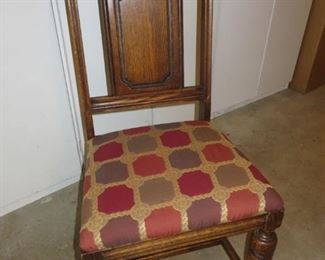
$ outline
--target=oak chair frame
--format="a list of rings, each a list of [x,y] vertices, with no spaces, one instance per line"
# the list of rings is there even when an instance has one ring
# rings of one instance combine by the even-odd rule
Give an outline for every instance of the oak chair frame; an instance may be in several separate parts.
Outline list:
[[[66,6],[71,45],[78,91],[81,116],[83,125],[85,140],[95,137],[92,114],[111,112],[121,109],[131,109],[147,107],[154,105],[161,104],[198,101],[200,105],[199,116],[200,120],[210,120],[211,92],[212,37],[213,0],[203,0],[199,1],[200,33],[199,85],[191,87],[178,86],[179,88],[143,91],[118,95],[112,91],[112,96],[90,97],[79,16],[77,0],[66,0]],[[175,236],[146,241],[111,249],[106,251],[91,253],[82,252],[83,259],[156,259],[183,253],[216,245],[222,245],[230,259],[241,259],[238,255],[226,237],[242,233],[247,233],[244,259],[272,259],[277,243],[277,237],[274,231],[281,225],[284,211],[279,211],[249,218],[234,222],[222,224],[215,226],[195,231],[189,231]],[[111,73],[110,68],[111,62],[108,48],[104,46],[109,43],[109,34],[108,29],[102,26],[105,59],[106,73]],[[102,21],[108,21],[107,9],[111,8],[106,0],[99,0],[99,8]],[[113,79],[109,84],[114,84]]]

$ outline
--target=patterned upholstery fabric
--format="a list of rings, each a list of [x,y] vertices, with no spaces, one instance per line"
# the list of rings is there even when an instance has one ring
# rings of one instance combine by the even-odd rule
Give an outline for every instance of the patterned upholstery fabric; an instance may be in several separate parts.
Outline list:
[[[96,137],[87,143],[87,157],[82,208],[82,220],[80,238],[80,246],[83,251],[89,252],[107,249],[135,242],[168,236],[191,230],[195,230],[223,223],[230,222],[265,213],[281,210],[283,206],[282,199],[256,167],[249,162],[232,144],[227,138],[211,126],[208,122],[200,121],[182,122],[129,129]]]

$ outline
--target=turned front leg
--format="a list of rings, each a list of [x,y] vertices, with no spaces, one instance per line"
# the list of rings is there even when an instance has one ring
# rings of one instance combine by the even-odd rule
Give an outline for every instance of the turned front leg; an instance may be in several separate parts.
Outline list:
[[[283,211],[275,213],[271,213],[266,217],[265,226],[257,230],[250,232],[247,236],[246,241],[245,256],[245,260],[268,260],[272,259],[277,243],[277,238],[276,233],[273,231],[280,226],[282,221],[283,215]]]
[[[267,260],[272,259],[276,246],[277,242],[277,237],[275,233],[276,232],[266,233],[261,229],[252,232],[247,236],[245,252],[245,259],[248,260]]]

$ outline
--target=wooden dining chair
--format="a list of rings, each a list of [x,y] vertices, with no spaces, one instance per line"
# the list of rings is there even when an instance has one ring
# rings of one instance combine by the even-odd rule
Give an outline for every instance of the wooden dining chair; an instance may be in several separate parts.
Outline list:
[[[221,133],[210,124],[212,33],[213,0],[198,0],[199,69],[199,82],[197,86],[183,87],[183,35],[182,0],[98,0],[105,62],[110,95],[90,98],[78,10],[77,0],[66,0],[66,6],[80,107],[86,142],[81,216],[80,247],[84,259],[156,259],[216,245],[222,245],[230,259],[240,259],[226,237],[247,233],[244,259],[271,259],[277,243],[275,231],[281,224],[283,216],[283,202],[280,196],[256,167]],[[130,109],[197,101],[199,109],[199,120],[138,127],[95,136],[92,115],[126,109]]]

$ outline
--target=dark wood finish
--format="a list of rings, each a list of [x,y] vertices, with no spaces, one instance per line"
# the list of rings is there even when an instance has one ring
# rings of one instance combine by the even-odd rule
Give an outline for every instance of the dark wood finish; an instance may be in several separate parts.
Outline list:
[[[101,19],[103,37],[105,40],[104,50],[107,55],[111,49],[111,53],[105,60],[108,64],[107,69],[111,63],[114,79],[113,92],[119,95],[125,94],[136,93],[140,91],[149,91],[163,89],[179,88],[183,87],[183,78],[182,37],[182,1],[174,0],[157,0],[153,1],[141,0],[134,1],[108,0],[99,0],[100,4],[103,5]]]
[[[103,44],[109,96],[90,98],[80,25],[77,0],[66,0],[66,7],[77,83],[81,114],[86,140],[94,138],[93,113],[111,112],[117,109],[135,109],[155,105],[179,102],[185,102],[200,101],[200,108],[199,119],[204,120],[210,120],[211,93],[211,66],[212,44],[212,30],[213,0],[198,1],[201,9],[199,23],[200,38],[199,42],[200,60],[199,85],[194,88],[183,88],[183,52],[182,21],[182,0],[161,0],[153,1],[141,0],[133,1],[99,0]],[[153,25],[155,29],[155,35],[159,35],[161,25],[172,33],[160,43],[167,46],[172,51],[168,53],[170,74],[161,85],[154,82],[161,76],[157,67],[161,59],[165,65],[161,67],[167,68],[166,56],[161,57],[161,52],[156,53],[158,47],[152,47],[157,41],[149,45],[148,57],[152,57],[153,66],[150,59],[146,58],[146,67],[152,66],[153,73],[146,80],[150,83],[145,86],[139,85],[134,87],[118,85],[123,81],[119,55],[120,51],[119,46],[120,40],[125,38],[126,32],[120,37],[118,33],[116,21],[116,12],[121,10],[122,5],[125,14],[120,15],[119,19],[124,18],[128,21],[135,11],[141,8],[148,12],[154,10],[155,14],[160,13],[159,24],[154,25],[156,20],[146,21],[151,16],[147,14],[140,18],[146,29]],[[142,63],[139,57],[128,57],[129,62],[133,58],[141,65],[134,64],[126,70],[132,74],[136,86],[144,78]],[[126,26],[127,32],[130,36],[123,48],[141,50],[137,45],[144,43],[135,41],[130,28]],[[165,2],[169,12],[165,16],[159,12],[158,7],[163,6]],[[140,7],[130,6],[126,3],[139,3]],[[128,55],[137,55],[127,50]],[[138,35],[142,32],[138,27]]]
[[[199,85],[188,88],[183,88],[183,81],[182,14],[181,0],[135,0],[131,1],[121,0],[99,0],[99,5],[102,28],[106,69],[108,77],[107,81],[112,87],[111,96],[89,98],[89,93],[78,11],[77,0],[66,0],[67,12],[80,104],[86,141],[94,136],[92,114],[115,111],[119,109],[131,109],[154,105],[178,102],[200,101],[200,119],[210,120],[211,90],[212,31],[213,0],[199,0],[200,33],[198,46],[200,50],[199,75]],[[274,231],[281,223],[283,212],[275,214],[266,214],[231,223],[222,224],[201,230],[187,232],[171,237],[141,242],[91,254],[83,254],[84,259],[155,259],[221,244],[231,259],[238,260],[238,256],[226,237],[249,232],[244,259],[271,259],[276,245],[276,236]],[[143,52],[144,45],[148,50],[148,57],[142,57],[138,54]],[[130,25],[136,18],[135,28],[132,32]],[[153,39],[149,40],[148,31],[152,33]],[[138,39],[140,35],[144,34],[143,39]]]
[[[212,43],[213,9],[213,0],[207,0],[203,1],[198,1],[201,12],[200,19],[201,19],[200,38],[201,38],[200,45],[200,80],[200,86],[205,90],[201,102],[199,113],[199,118],[206,120],[210,120],[211,116],[211,82],[212,60]]]
[[[314,0],[310,12],[304,35],[297,62],[292,80],[290,83],[291,88],[302,93],[306,93],[325,84],[325,14],[325,0]]]
[[[80,106],[80,110],[84,132],[84,136],[86,140],[90,139],[94,137],[94,130],[89,91],[88,84],[86,66],[83,47],[79,16],[78,8],[77,4],[77,0],[70,0],[66,2],[66,6],[68,23],[70,34],[70,39],[75,70],[75,74],[78,88],[79,102]]]
[[[110,34],[108,26],[105,25],[105,21],[109,21],[108,14],[108,5],[107,1],[99,0],[98,1],[99,13],[100,17],[100,21],[102,36],[102,43],[103,49],[106,79],[107,89],[108,95],[116,95],[114,87],[113,89],[114,84],[114,80],[112,70],[113,66],[112,61],[112,55],[111,48],[108,48],[109,45],[111,40],[110,39]]]
[[[201,88],[195,87],[187,87],[182,89],[172,90],[168,90],[157,92],[144,93],[124,95],[120,96],[104,97],[97,97],[91,98],[92,108],[93,113],[103,113],[113,111],[117,109],[128,109],[133,108],[146,107],[159,104],[170,103],[175,103],[184,102],[195,101],[201,98],[203,92]]]
[[[251,232],[247,235],[245,253],[245,259],[254,260],[259,260],[272,259],[276,247],[277,241],[277,237],[275,232],[274,232],[276,228],[280,227],[283,217],[283,212],[278,212],[271,214],[267,215],[265,222],[263,227],[255,230]]]
[[[227,255],[228,255],[229,259],[234,260],[240,260],[240,257],[239,256],[227,238],[225,238],[221,240],[221,244]]]

